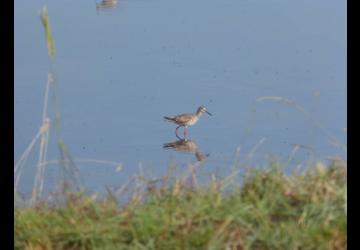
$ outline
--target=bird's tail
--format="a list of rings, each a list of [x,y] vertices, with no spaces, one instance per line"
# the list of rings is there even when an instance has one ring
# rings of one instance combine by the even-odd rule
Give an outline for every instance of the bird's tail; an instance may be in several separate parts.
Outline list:
[[[165,143],[164,145],[163,143],[163,148],[174,148],[175,147],[174,143]]]
[[[166,120],[171,121],[173,121],[173,117],[167,116],[162,117]]]

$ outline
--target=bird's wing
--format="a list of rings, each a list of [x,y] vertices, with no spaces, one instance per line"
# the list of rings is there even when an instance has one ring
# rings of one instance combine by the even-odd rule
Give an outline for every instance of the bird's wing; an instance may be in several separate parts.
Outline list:
[[[173,120],[178,123],[186,123],[192,119],[192,115],[190,114],[180,114],[182,115],[178,115],[174,117],[173,116]]]
[[[180,124],[182,124],[186,123],[192,119],[193,118],[192,114],[179,114],[181,115],[171,116],[164,116],[164,119]]]

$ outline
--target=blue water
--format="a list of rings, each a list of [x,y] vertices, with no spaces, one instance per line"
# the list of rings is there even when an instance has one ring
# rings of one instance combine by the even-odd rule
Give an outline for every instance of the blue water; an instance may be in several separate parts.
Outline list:
[[[346,150],[333,145],[334,138],[341,144],[346,145],[347,141],[346,8],[346,1],[330,0],[326,1],[236,0],[127,0],[119,1],[115,9],[96,9],[96,1],[46,1],[57,54],[54,67],[58,86],[63,138],[75,160],[90,159],[120,162],[123,170],[115,172],[116,166],[93,163],[79,163],[81,178],[90,188],[97,191],[106,186],[121,185],[139,170],[139,164],[148,175],[158,176],[165,174],[171,162],[176,162],[180,169],[197,160],[193,153],[185,153],[163,148],[163,144],[176,141],[174,131],[176,126],[161,119],[165,115],[194,112],[199,105],[205,105],[214,116],[204,115],[197,124],[189,129],[189,139],[197,144],[200,151],[208,156],[202,163],[204,172],[216,171],[225,173],[236,157],[242,162],[257,165],[264,164],[274,158],[287,159],[296,144],[303,145],[293,156],[290,165],[295,166],[304,162],[338,156],[346,159]],[[18,160],[40,127],[47,75],[50,69],[44,32],[38,13],[45,1],[16,1],[15,2],[15,149],[14,161]],[[29,157],[20,185],[23,192],[31,191],[38,154],[38,145]],[[288,104],[269,100],[257,101],[262,96],[278,96],[286,98],[301,106],[306,114]],[[54,130],[52,128],[47,160],[59,159]],[[56,181],[57,165],[53,164],[46,169],[46,184],[49,188]],[[54,117],[51,100],[49,106],[50,117]]]

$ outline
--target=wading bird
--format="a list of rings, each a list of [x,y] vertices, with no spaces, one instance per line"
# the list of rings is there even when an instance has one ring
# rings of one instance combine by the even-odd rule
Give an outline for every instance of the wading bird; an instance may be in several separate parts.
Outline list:
[[[180,127],[184,127],[184,136],[185,138],[188,133],[188,130],[187,132],[188,127],[192,126],[192,125],[196,124],[200,117],[203,113],[207,113],[207,114],[211,115],[211,113],[209,113],[206,107],[202,106],[200,106],[195,113],[187,114],[182,114],[174,116],[164,116],[164,120],[165,119],[174,123],[178,125],[178,127],[176,127],[175,133],[178,138],[180,138],[178,134],[178,130]]]

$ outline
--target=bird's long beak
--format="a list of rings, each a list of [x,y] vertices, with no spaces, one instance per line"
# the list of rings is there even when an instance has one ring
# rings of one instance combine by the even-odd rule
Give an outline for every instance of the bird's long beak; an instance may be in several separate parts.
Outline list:
[[[207,110],[206,113],[210,115],[211,116],[213,115],[209,112]]]

